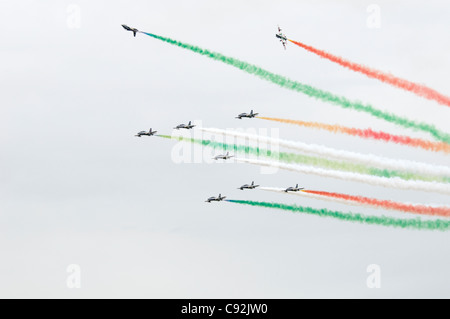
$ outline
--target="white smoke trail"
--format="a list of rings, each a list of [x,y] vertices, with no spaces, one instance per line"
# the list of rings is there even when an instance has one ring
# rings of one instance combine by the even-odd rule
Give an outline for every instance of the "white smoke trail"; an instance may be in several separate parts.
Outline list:
[[[450,195],[450,184],[448,184],[433,182],[405,180],[397,177],[391,178],[386,178],[382,177],[358,174],[359,173],[343,172],[313,167],[309,166],[283,163],[279,162],[256,160],[252,159],[236,158],[235,161],[240,162],[269,167],[275,167],[291,171],[308,174],[312,174],[320,176],[353,181],[365,183],[373,185],[394,188],[410,190],[417,190],[431,192],[436,192]]]
[[[413,161],[391,159],[370,154],[362,154],[354,152],[335,149],[320,145],[290,141],[263,136],[238,132],[234,131],[211,128],[198,128],[203,131],[214,134],[218,134],[256,141],[264,143],[273,144],[303,152],[317,155],[325,157],[348,161],[385,169],[407,171],[425,175],[440,176],[446,176],[450,177],[450,168],[446,166],[434,165]]]

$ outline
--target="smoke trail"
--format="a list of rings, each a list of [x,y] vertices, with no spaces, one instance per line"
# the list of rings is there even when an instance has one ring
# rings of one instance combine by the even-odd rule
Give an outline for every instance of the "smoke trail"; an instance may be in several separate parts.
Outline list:
[[[380,131],[374,131],[371,129],[361,129],[346,127],[338,125],[333,125],[315,122],[311,122],[295,120],[266,117],[258,117],[256,118],[273,121],[282,123],[293,124],[305,127],[326,130],[335,133],[341,133],[353,136],[357,136],[362,138],[369,139],[379,140],[387,142],[391,142],[408,146],[421,148],[430,151],[450,153],[450,144],[439,142],[433,142],[407,136],[394,135]]]
[[[345,59],[307,45],[290,39],[289,41],[305,49],[306,50],[340,65],[353,71],[364,74],[370,78],[374,78],[394,86],[413,93],[419,96],[436,101],[441,104],[448,106],[450,106],[450,97],[446,96],[427,86],[412,82],[381,71],[370,68],[366,66],[351,62]]]
[[[289,141],[262,136],[243,133],[233,131],[210,128],[198,128],[200,130],[214,134],[219,134],[268,143],[297,150],[303,152],[336,159],[349,161],[360,164],[373,166],[386,169],[405,171],[412,171],[423,175],[442,176],[450,176],[450,168],[445,166],[431,165],[413,161],[388,159],[371,154],[362,154],[348,151],[338,150],[319,145]]]
[[[358,164],[348,163],[340,161],[335,161],[318,157],[286,152],[277,152],[266,149],[244,145],[230,144],[209,140],[189,138],[184,137],[161,135],[156,135],[160,137],[198,144],[206,147],[210,147],[214,149],[219,149],[225,151],[231,151],[237,153],[242,153],[259,157],[266,157],[271,159],[288,163],[296,163],[343,171],[351,172],[388,178],[397,177],[407,180],[417,180],[443,182],[450,182],[449,178],[428,177],[419,174],[389,170],[382,170]]]
[[[316,209],[309,207],[293,205],[289,205],[278,203],[262,202],[242,200],[225,200],[228,202],[259,207],[271,208],[289,211],[295,213],[302,213],[324,217],[334,218],[339,220],[359,223],[384,226],[397,227],[406,229],[429,230],[436,230],[445,231],[449,229],[450,221],[437,219],[435,220],[421,220],[420,218],[410,219],[401,219],[382,216],[368,216],[360,214],[350,213],[346,213],[324,209]]]
[[[450,217],[450,207],[440,206],[431,206],[419,204],[414,204],[395,202],[387,200],[382,200],[371,198],[344,194],[331,192],[326,192],[310,190],[303,190],[299,192],[290,192],[287,194],[310,197],[321,200],[328,200],[335,201],[340,203],[358,205],[368,206],[411,213],[415,214],[446,217]],[[284,189],[279,188],[259,187],[260,190],[285,193]]]
[[[302,190],[306,193],[335,198],[362,204],[372,206],[394,210],[398,210],[411,213],[437,216],[450,217],[450,207],[436,207],[417,204],[410,204],[395,202],[387,200],[381,200],[360,196],[356,196],[344,194],[328,192],[317,191],[311,190]]]
[[[436,192],[450,195],[450,186],[447,184],[433,182],[419,181],[410,181],[395,177],[396,178],[386,178],[375,176],[361,175],[361,174],[346,172],[342,172],[334,170],[327,170],[320,168],[315,168],[310,166],[289,164],[271,161],[265,161],[239,158],[235,158],[235,161],[240,162],[269,167],[274,167],[300,173],[308,174],[312,174],[320,176],[365,183],[377,186],[411,190],[417,190],[431,192]]]
[[[154,38],[168,43],[191,51],[232,66],[250,74],[288,89],[305,94],[312,97],[346,108],[353,109],[361,112],[365,112],[375,117],[404,127],[427,132],[433,136],[438,140],[446,142],[450,144],[450,135],[439,130],[433,125],[425,123],[417,122],[377,109],[370,105],[357,102],[351,101],[344,97],[336,95],[290,79],[286,77],[270,72],[259,67],[237,59],[223,55],[219,53],[200,48],[200,47],[188,44],[168,38],[153,34],[143,32]]]

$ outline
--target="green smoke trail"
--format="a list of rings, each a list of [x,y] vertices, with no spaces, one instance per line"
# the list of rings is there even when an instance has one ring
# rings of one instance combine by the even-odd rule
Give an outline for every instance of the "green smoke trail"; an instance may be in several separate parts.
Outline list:
[[[288,211],[295,213],[302,213],[314,215],[322,217],[328,217],[346,221],[385,226],[396,227],[407,229],[430,230],[437,230],[444,231],[449,229],[450,225],[450,220],[443,220],[439,219],[429,220],[421,220],[420,218],[408,219],[400,219],[383,216],[368,216],[360,214],[350,213],[346,213],[324,209],[316,209],[308,207],[293,205],[289,205],[278,203],[263,202],[240,200],[225,200],[228,202],[246,205],[278,209]]]
[[[407,180],[413,180],[434,181],[448,183],[450,179],[443,177],[435,177],[423,176],[418,174],[368,167],[364,165],[325,159],[323,158],[293,153],[283,152],[276,152],[266,149],[244,145],[228,144],[209,140],[205,140],[183,137],[176,137],[165,135],[156,135],[164,138],[171,139],[198,144],[203,146],[210,147],[214,149],[220,149],[224,151],[230,151],[257,156],[261,156],[274,159],[288,163],[297,163],[331,169],[358,173],[388,178],[398,177]]]
[[[356,101],[351,101],[344,97],[336,95],[290,79],[263,69],[255,65],[205,49],[175,40],[150,33],[141,32],[154,38],[182,48],[186,49],[232,66],[250,74],[288,89],[302,93],[307,95],[342,107],[356,110],[361,112],[365,112],[373,116],[404,127],[427,132],[436,139],[450,144],[450,135],[437,129],[435,126],[425,123],[417,122],[386,112],[377,109],[370,105],[361,103]]]

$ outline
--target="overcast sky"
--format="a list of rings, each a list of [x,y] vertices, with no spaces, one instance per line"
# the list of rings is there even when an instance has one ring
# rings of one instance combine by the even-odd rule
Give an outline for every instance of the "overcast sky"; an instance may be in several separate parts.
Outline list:
[[[0,194],[0,297],[33,297],[86,298],[105,297],[182,298],[439,297],[450,298],[450,233],[385,228],[228,203],[204,203],[205,198],[221,193],[232,199],[262,200],[373,215],[405,216],[405,214],[265,192],[236,190],[240,185],[254,181],[263,186],[284,187],[296,185],[312,189],[418,203],[450,204],[448,195],[391,189],[284,171],[263,175],[258,167],[241,164],[176,163],[173,157],[175,142],[155,137],[134,138],[135,132],[151,128],[170,135],[174,126],[191,120],[206,127],[229,128],[272,132],[281,138],[325,145],[335,148],[449,166],[448,156],[411,148],[263,121],[258,119],[237,121],[235,115],[253,109],[265,116],[325,122],[427,138],[426,134],[406,130],[364,114],[342,109],[258,79],[233,68],[140,34],[135,38],[121,28],[123,24],[214,50],[255,64],[291,78],[412,119],[432,123],[448,133],[449,108],[337,66],[289,43],[286,52],[274,35],[278,23],[289,37],[347,58],[429,86],[449,96],[450,52],[450,7],[447,1],[112,1],[1,1],[0,6],[0,88]],[[373,263],[381,267],[381,289],[368,289],[366,268]],[[81,268],[81,289],[67,288],[67,266],[74,264]],[[380,28],[369,28],[367,7],[374,2],[380,9]]]

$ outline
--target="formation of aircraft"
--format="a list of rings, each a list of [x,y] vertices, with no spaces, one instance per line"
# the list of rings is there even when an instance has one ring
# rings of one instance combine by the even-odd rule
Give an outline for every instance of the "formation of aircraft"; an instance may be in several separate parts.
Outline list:
[[[282,33],[282,29],[278,25],[278,32],[275,37],[280,40],[285,50],[288,39],[285,34]],[[255,113],[252,109],[250,113],[242,113],[235,118],[239,119],[246,118],[254,118],[260,113]],[[151,127],[148,132],[146,131],[142,131],[138,132],[135,136],[139,137],[144,136],[151,136],[155,135],[158,131],[153,131]],[[191,121],[187,124],[180,124],[173,129],[192,129],[197,125],[193,125]],[[238,188],[238,189],[242,190],[247,189],[255,189],[261,185],[255,185],[254,181],[250,184],[245,184]],[[205,201],[209,203],[215,201],[222,201],[227,197],[220,194],[218,197],[210,197]],[[229,151],[224,155],[218,155],[212,158],[215,160],[219,160],[220,159],[225,160],[229,159],[235,155],[229,155]],[[136,34],[141,31],[135,28],[132,28],[122,23],[122,26],[125,30],[133,32],[134,37],[136,37]],[[302,190],[305,188],[299,188],[298,184],[294,187],[289,187],[284,190],[284,192],[297,192]]]
[[[249,184],[245,184],[238,188],[238,189],[242,190],[247,189],[256,189],[254,188],[261,186],[259,185],[255,185],[253,180],[252,182],[249,186]]]
[[[135,38],[138,31],[139,33],[139,30],[135,28],[131,28],[128,26],[124,24],[122,26],[125,30],[130,31],[132,31],[134,35]]]
[[[278,33],[276,34],[276,38],[278,38],[282,44],[284,48],[285,50],[286,48],[287,40],[288,40],[285,34],[282,33],[282,29],[278,26]]]
[[[138,132],[135,136],[139,137],[144,136],[152,136],[158,132],[156,131],[152,131],[152,128],[150,128],[148,132],[144,131],[142,131]]]
[[[243,113],[239,114],[236,118],[238,119],[247,118],[252,118],[256,117],[259,113],[254,113],[252,109],[250,113]]]
[[[287,187],[289,188],[285,189],[285,192],[297,192],[304,189],[305,188],[299,188],[298,185],[297,183],[295,187]]]
[[[181,124],[175,127],[174,129],[178,129],[176,130],[183,129],[191,129],[197,125],[195,125],[191,124],[191,122],[190,120],[188,124]]]
[[[227,197],[225,196],[221,196],[221,195],[220,193],[218,197],[209,197],[205,202],[211,203],[213,201],[222,201]]]
[[[226,160],[232,158],[230,157],[234,157],[234,155],[229,155],[229,152],[228,152],[224,155],[218,155],[212,158],[215,160],[221,159]]]

